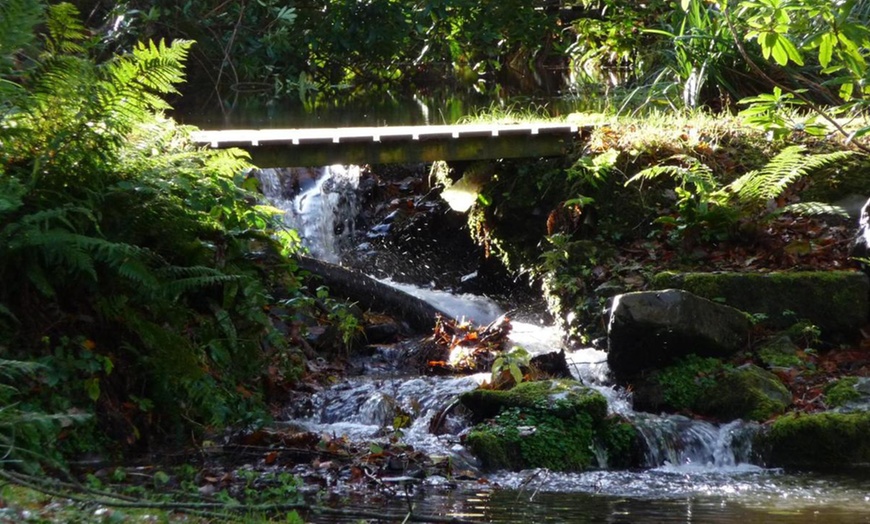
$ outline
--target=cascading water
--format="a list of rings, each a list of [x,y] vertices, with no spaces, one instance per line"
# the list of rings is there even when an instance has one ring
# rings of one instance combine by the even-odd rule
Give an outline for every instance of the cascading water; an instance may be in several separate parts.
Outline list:
[[[646,469],[638,471],[607,471],[607,456],[599,455],[601,470],[570,474],[535,471],[494,473],[489,481],[518,494],[495,503],[499,491],[475,491],[458,503],[442,493],[417,503],[438,513],[455,504],[459,516],[480,515],[479,505],[487,502],[489,522],[523,522],[542,520],[557,522],[729,522],[732,518],[752,522],[822,522],[816,518],[787,520],[771,518],[772,513],[752,514],[754,506],[777,509],[777,503],[799,516],[805,508],[817,508],[825,497],[831,498],[830,508],[825,510],[837,522],[865,522],[849,518],[850,511],[870,501],[870,491],[844,484],[833,494],[824,492],[828,484],[807,483],[752,465],[751,441],[758,424],[737,421],[719,426],[677,415],[659,415],[633,412],[630,394],[609,383],[605,352],[590,348],[567,352],[567,360],[574,377],[606,396],[610,412],[631,420],[646,444]],[[306,404],[289,408],[287,424],[307,430],[362,441],[395,438],[394,422],[401,416],[412,420],[402,431],[403,442],[431,455],[448,455],[458,464],[474,464],[456,436],[469,424],[461,415],[443,413],[459,394],[476,388],[488,374],[465,377],[436,377],[402,376],[391,367],[363,366],[364,373],[311,396]],[[351,191],[358,185],[359,168],[333,167],[288,175],[267,169],[260,173],[263,190],[274,206],[288,210],[288,224],[298,229],[312,255],[331,261],[339,261],[352,231],[358,206]],[[486,324],[503,313],[498,304],[485,297],[451,293],[391,282],[395,285],[449,313]],[[560,348],[561,335],[554,327],[514,321],[511,340],[535,355]],[[535,512],[529,504],[540,489],[541,499],[571,493]],[[438,415],[440,435],[430,433],[430,425]],[[528,500],[519,498],[522,493],[532,494]],[[592,520],[576,520],[583,513]]]
[[[299,233],[303,244],[313,257],[333,263],[339,262],[342,249],[354,235],[354,222],[358,212],[358,200],[355,194],[359,184],[360,170],[358,166],[334,165],[322,168],[292,168],[259,170],[257,175],[264,195],[272,205],[285,211],[285,224]]]
[[[370,439],[383,435],[398,414],[409,416],[414,421],[404,435],[408,443],[431,452],[445,453],[456,444],[456,438],[435,438],[427,431],[432,417],[461,393],[476,388],[485,377],[478,376],[455,378],[375,376],[360,377],[315,395],[307,411],[293,413],[297,423],[307,429],[345,435],[353,439]],[[608,399],[610,412],[632,419],[646,443],[647,467],[694,467],[721,468],[734,467],[750,460],[749,442],[754,426],[736,422],[721,427],[679,416],[660,416],[636,413],[631,408],[630,395],[609,383],[605,352],[593,349],[583,349],[567,353],[569,365],[575,378],[598,390]],[[360,173],[357,166],[331,166],[318,169],[261,170],[259,176],[265,197],[276,207],[286,210],[285,220],[289,226],[297,229],[311,255],[328,261],[337,262],[341,259],[342,247],[350,247],[355,219],[360,207],[356,195]],[[384,282],[426,301],[457,318],[471,319],[480,324],[488,324],[504,313],[499,305],[487,297],[468,294],[455,294],[392,281],[386,278]],[[521,346],[534,355],[561,349],[561,335],[554,327],[514,321],[510,343]],[[454,429],[461,429],[461,423],[457,422]]]

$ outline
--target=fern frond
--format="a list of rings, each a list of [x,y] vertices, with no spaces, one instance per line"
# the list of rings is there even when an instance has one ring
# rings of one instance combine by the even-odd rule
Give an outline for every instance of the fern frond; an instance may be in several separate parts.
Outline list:
[[[46,365],[33,361],[25,361],[0,359],[0,376],[7,378],[15,378],[23,376],[31,375],[44,368]]]
[[[137,45],[132,54],[140,72],[136,78],[138,83],[152,91],[165,94],[177,92],[175,84],[185,81],[183,65],[187,58],[189,50],[194,42],[187,40],[175,40],[170,47],[162,40],[156,44],[151,40],[146,44],[141,42]]]
[[[776,210],[776,214],[787,213],[792,213],[803,216],[836,216],[848,219],[850,214],[841,206],[834,205],[820,202],[800,202],[785,206]]]
[[[34,28],[42,20],[43,5],[33,0],[3,0],[0,4],[0,74],[9,69],[13,63],[12,55],[22,49],[30,46],[34,40]]]
[[[744,174],[729,185],[728,189],[732,192],[740,203],[747,204],[763,203],[780,195],[791,184],[816,170],[846,159],[852,152],[842,151],[824,154],[804,155],[805,147],[798,145],[787,147],[774,157],[761,169]]]
[[[56,5],[50,6],[46,23],[48,31],[48,37],[46,43],[46,49],[53,54],[74,54],[83,52],[85,48],[80,44],[87,39],[87,32],[80,19],[80,13],[73,4],[63,2]]]
[[[23,198],[27,191],[24,185],[18,179],[10,177],[3,177],[0,181],[0,218],[4,215],[19,210],[23,205]]]
[[[625,185],[645,179],[654,179],[664,175],[673,179],[684,189],[689,183],[700,193],[708,193],[716,190],[719,186],[710,167],[693,157],[686,155],[675,155],[668,160],[678,160],[682,165],[660,164],[644,169],[626,181]]]
[[[226,275],[220,274],[218,275],[193,277],[180,279],[169,282],[165,286],[165,290],[173,296],[177,297],[192,290],[239,281],[242,277],[235,275]]]

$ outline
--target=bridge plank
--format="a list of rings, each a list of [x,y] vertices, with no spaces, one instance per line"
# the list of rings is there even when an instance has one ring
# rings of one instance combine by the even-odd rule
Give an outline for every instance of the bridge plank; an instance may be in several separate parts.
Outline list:
[[[491,158],[508,158],[550,156],[563,153],[570,142],[589,129],[572,124],[541,122],[514,124],[482,124],[286,129],[201,130],[193,133],[193,140],[197,143],[214,148],[238,147],[249,151],[258,166],[269,167],[326,165],[330,163],[407,162],[442,160],[473,160]]]

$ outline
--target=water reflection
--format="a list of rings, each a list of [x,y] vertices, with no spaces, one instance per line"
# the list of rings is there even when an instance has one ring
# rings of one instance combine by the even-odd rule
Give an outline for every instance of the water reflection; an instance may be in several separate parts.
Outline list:
[[[295,128],[371,126],[426,125],[452,124],[473,115],[498,113],[511,114],[535,114],[556,117],[578,111],[597,109],[591,106],[602,102],[579,97],[517,98],[502,98],[491,94],[465,93],[416,94],[397,96],[380,94],[344,99],[325,100],[305,105],[299,102],[287,101],[266,105],[257,99],[230,109],[222,109],[218,106],[180,109],[171,115],[181,122],[205,129]]]
[[[370,520],[365,522],[400,522],[407,513],[410,501],[416,513],[494,523],[602,523],[623,524],[682,523],[821,523],[846,524],[870,522],[870,485],[866,479],[851,477],[829,477],[785,474],[771,471],[757,471],[743,474],[722,474],[707,476],[661,472],[598,472],[594,474],[552,475],[556,477],[574,477],[571,481],[538,475],[548,483],[542,487],[530,483],[521,487],[497,486],[499,479],[493,477],[494,484],[470,485],[451,490],[434,487],[424,488],[409,498],[344,498],[330,501],[343,506],[389,514],[396,519]],[[359,520],[312,515],[311,522],[355,522]],[[577,483],[582,476],[586,486]]]

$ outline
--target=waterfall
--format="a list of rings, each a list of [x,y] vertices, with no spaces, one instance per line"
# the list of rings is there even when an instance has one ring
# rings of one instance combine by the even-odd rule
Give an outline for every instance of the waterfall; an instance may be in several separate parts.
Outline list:
[[[356,166],[333,165],[320,168],[291,168],[258,170],[257,176],[264,196],[273,206],[285,211],[284,221],[288,227],[296,230],[301,237],[303,246],[308,249],[311,256],[329,262],[338,263],[343,248],[350,243],[355,231],[355,218],[359,211],[357,193],[361,169]]]
[[[461,416],[452,414],[449,408],[460,394],[475,388],[489,375],[485,373],[469,377],[410,377],[375,371],[372,375],[357,376],[313,395],[305,406],[292,408],[287,414],[288,423],[309,431],[346,436],[353,440],[367,440],[395,435],[397,421],[404,420],[401,432],[403,441],[430,454],[463,454],[457,435],[469,424]],[[645,461],[648,468],[682,471],[697,471],[738,469],[751,461],[751,439],[759,425],[737,421],[719,426],[677,415],[657,415],[633,412],[630,392],[611,384],[605,351],[587,348],[565,352],[574,378],[599,391],[607,399],[610,413],[631,420],[645,444]],[[360,171],[359,167],[335,165],[323,168],[263,169],[258,174],[263,193],[272,205],[286,211],[285,223],[299,232],[304,245],[314,257],[335,263],[340,262],[342,251],[352,245],[355,221],[361,207],[357,199]],[[485,324],[503,314],[502,308],[490,298],[468,294],[455,294],[386,280],[382,280],[451,314]],[[533,355],[562,349],[561,334],[554,326],[543,326],[514,320],[510,343],[522,346]],[[432,435],[429,425],[436,416],[444,418],[438,424],[445,434]],[[600,468],[607,468],[607,458],[603,449],[596,449]]]

